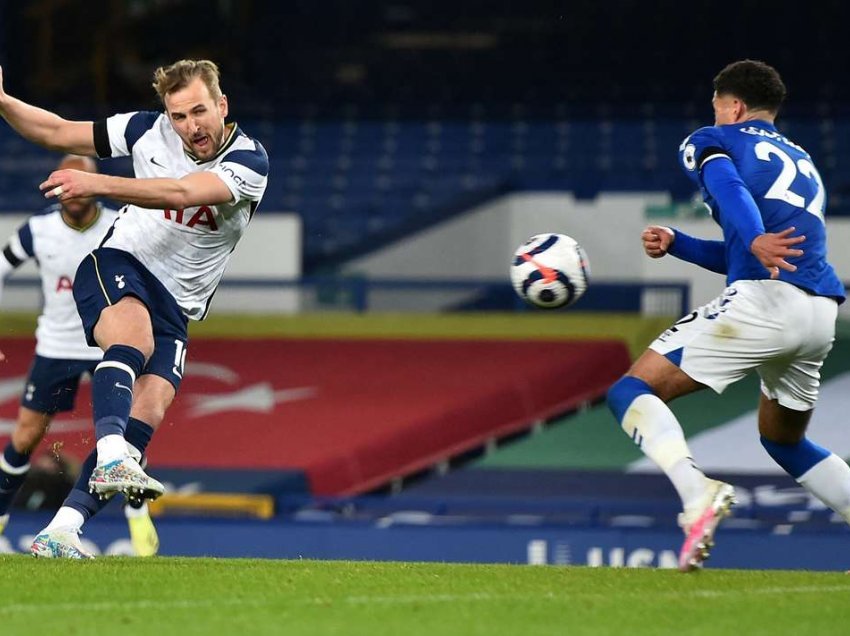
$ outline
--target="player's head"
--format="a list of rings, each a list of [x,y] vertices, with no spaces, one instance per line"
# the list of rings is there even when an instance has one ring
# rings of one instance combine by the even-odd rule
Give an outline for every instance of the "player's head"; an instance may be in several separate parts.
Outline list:
[[[218,152],[224,140],[224,121],[228,113],[227,97],[222,94],[219,83],[219,71],[216,64],[208,60],[180,60],[169,66],[159,68],[155,71],[153,85],[165,108],[174,129],[181,138],[187,150],[199,159],[208,160]]]
[[[81,197],[62,201],[60,205],[63,213],[67,221],[75,225],[85,225],[90,222],[96,213],[95,199],[91,197]],[[93,173],[98,173],[96,162],[90,157],[70,154],[64,156],[56,169],[70,169]]]
[[[776,116],[786,96],[786,88],[778,72],[774,68],[763,62],[748,59],[729,64],[713,79],[714,91],[713,103],[717,125],[731,124],[751,118],[764,118],[765,114],[771,120]]]

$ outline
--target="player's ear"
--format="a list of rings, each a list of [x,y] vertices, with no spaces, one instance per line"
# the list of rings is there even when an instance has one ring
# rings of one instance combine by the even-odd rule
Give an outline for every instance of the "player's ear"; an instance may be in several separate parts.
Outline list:
[[[222,94],[219,100],[219,104],[218,104],[221,117],[223,119],[227,117],[229,110],[228,101],[226,95]]]
[[[748,110],[746,104],[740,99],[736,98],[734,102],[735,116],[736,114],[735,121],[738,122],[742,121],[746,115]]]

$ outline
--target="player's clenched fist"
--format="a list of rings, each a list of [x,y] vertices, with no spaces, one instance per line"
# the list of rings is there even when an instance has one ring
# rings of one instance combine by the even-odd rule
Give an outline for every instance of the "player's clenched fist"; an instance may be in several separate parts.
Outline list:
[[[642,232],[641,237],[644,249],[647,255],[653,258],[659,258],[664,256],[667,252],[674,239],[675,234],[671,229],[663,226],[648,226]]]

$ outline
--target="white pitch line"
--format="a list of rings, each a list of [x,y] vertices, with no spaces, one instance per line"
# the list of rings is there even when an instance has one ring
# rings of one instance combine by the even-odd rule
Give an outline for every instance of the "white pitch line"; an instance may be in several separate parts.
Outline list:
[[[195,608],[226,605],[253,605],[264,604],[249,600],[194,599],[156,601],[158,600],[149,600],[84,602],[78,603],[71,602],[49,603],[16,603],[0,606],[0,614],[18,612],[40,612],[53,610],[60,611],[86,611],[108,611],[122,608],[133,609],[166,609]]]
[[[610,594],[579,591],[567,591],[557,595],[553,593],[531,594],[490,594],[486,593],[383,596],[352,596],[336,598],[322,597],[289,601],[281,599],[190,599],[159,601],[152,600],[84,602],[80,603],[67,602],[55,603],[14,603],[0,607],[0,615],[18,612],[81,611],[111,611],[117,609],[143,610],[148,609],[194,609],[215,606],[244,606],[259,607],[271,605],[319,605],[324,606],[336,604],[365,605],[373,604],[398,605],[430,603],[452,603],[468,601],[488,602],[493,601],[544,601],[567,602],[580,598],[609,598]],[[839,592],[850,593],[850,584],[846,585],[766,587],[743,591],[739,589],[705,590],[698,589],[681,592],[672,591],[656,593],[655,596],[678,598],[690,596],[713,598],[746,595],[773,595],[803,593],[820,593]]]
[[[800,586],[778,587],[755,588],[744,591],[740,590],[694,590],[688,593],[698,596],[711,597],[719,597],[744,594],[748,595],[752,594],[761,595],[802,593],[841,592],[846,592],[850,593],[850,585],[833,585],[829,586]]]

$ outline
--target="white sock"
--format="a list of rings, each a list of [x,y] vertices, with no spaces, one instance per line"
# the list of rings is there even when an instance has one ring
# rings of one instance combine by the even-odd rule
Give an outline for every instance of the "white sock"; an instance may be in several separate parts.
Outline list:
[[[127,505],[124,506],[124,512],[127,519],[138,517],[147,516],[149,513],[147,502],[138,508],[134,508],[133,506]]]
[[[55,515],[43,532],[59,528],[69,528],[74,530],[78,530],[84,525],[84,517],[80,512],[73,508],[66,506],[62,506]]]
[[[661,399],[651,394],[640,394],[630,405],[624,414],[621,426],[624,430],[650,459],[654,461],[666,474],[681,498],[684,510],[699,503],[705,495],[708,479],[692,460],[681,426],[673,413]]]
[[[123,436],[116,434],[105,435],[105,436],[97,441],[97,465],[99,466],[124,457],[128,455],[127,443]]]
[[[798,483],[805,488],[828,506],[840,514],[850,523],[850,466],[841,458],[832,453],[822,460],[797,479]]]
[[[142,453],[134,446],[125,440],[127,454],[132,458],[138,463],[142,460]]]

